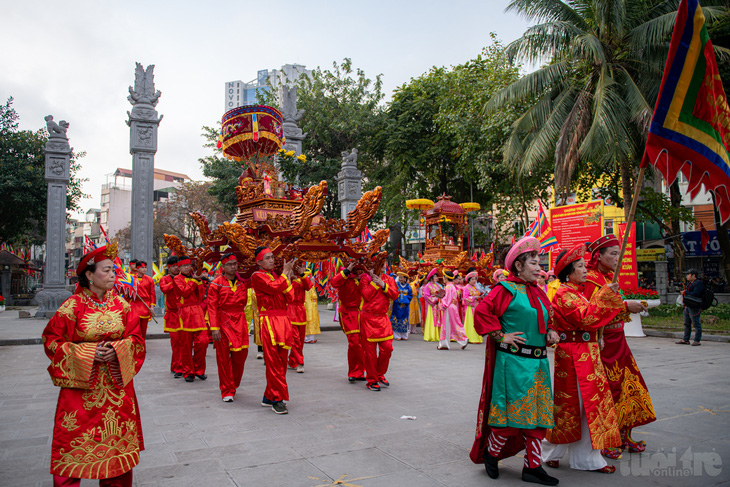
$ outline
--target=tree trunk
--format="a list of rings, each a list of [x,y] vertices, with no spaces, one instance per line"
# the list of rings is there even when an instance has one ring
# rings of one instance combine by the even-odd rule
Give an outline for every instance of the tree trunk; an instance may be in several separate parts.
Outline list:
[[[674,253],[674,279],[683,279],[685,264],[685,248],[681,240],[680,223],[678,218],[673,218],[670,222],[670,226],[672,238],[672,242]],[[682,196],[679,188],[678,177],[670,187],[670,203],[672,207],[679,208],[681,205]]]
[[[620,164],[620,169],[623,199],[623,205],[625,221],[628,221],[633,197],[633,187],[631,181],[631,166],[629,160],[623,160]]]
[[[524,195],[524,191],[522,181],[520,177],[520,183],[519,181],[521,198],[522,212],[522,221],[525,232],[528,227],[529,219]]]
[[[717,232],[717,236],[720,247],[721,256],[720,257],[720,271],[722,276],[726,282],[730,282],[730,237],[728,234],[728,230],[730,230],[730,220],[724,224],[720,225],[720,219],[715,202],[714,194],[712,194],[715,225]]]

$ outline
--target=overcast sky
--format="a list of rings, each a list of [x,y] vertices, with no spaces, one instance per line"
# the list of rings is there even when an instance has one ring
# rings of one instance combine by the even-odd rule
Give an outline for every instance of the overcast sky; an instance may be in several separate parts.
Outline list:
[[[371,78],[382,73],[385,93],[389,96],[395,88],[435,66],[455,66],[475,57],[489,42],[489,33],[494,31],[505,44],[519,37],[528,25],[524,19],[504,12],[508,0],[468,1],[377,1],[287,1],[270,2],[170,1],[32,1],[0,0],[0,15],[3,33],[0,47],[0,102],[12,96],[22,129],[37,130],[45,125],[43,117],[51,113],[57,121],[69,121],[68,135],[73,148],[87,153],[79,176],[89,179],[83,191],[91,196],[80,203],[84,210],[100,206],[100,192],[107,175],[118,167],[131,168],[126,112],[132,108],[127,99],[128,87],[134,83],[135,62],[154,65],[155,87],[163,93],[156,108],[164,117],[160,125],[155,167],[185,173],[195,180],[204,179],[197,159],[208,153],[202,148],[201,125],[213,125],[224,113],[224,82],[234,80],[251,81],[259,69],[275,69],[290,63],[326,68],[347,56]]]

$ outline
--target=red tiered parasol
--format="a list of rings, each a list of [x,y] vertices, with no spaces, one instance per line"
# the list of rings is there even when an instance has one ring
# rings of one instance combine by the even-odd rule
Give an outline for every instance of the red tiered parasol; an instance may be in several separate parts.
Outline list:
[[[262,105],[254,105],[235,108],[225,113],[222,119],[222,130],[219,140],[224,156],[229,159],[237,161],[243,161],[248,160],[255,156],[269,156],[274,154],[281,148],[284,143],[282,124],[284,119],[278,109]]]

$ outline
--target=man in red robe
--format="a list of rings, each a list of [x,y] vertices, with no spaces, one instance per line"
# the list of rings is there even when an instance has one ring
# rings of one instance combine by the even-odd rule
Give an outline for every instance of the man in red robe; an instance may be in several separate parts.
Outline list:
[[[293,297],[293,301],[287,308],[288,316],[293,327],[293,342],[289,357],[288,365],[298,373],[304,373],[303,345],[306,333],[307,317],[305,303],[306,293],[314,286],[308,274],[305,273],[307,267],[301,261],[294,270],[295,275],[299,276],[291,280]]]
[[[140,328],[143,337],[146,337],[146,334],[149,320],[154,314],[153,309],[156,303],[155,283],[153,279],[147,275],[147,264],[145,261],[137,260],[135,269],[137,282],[137,289],[135,298],[131,301],[132,309],[139,316]]]
[[[339,319],[341,327],[348,341],[348,380],[352,382],[365,380],[365,371],[363,351],[360,335],[360,312],[362,300],[359,284],[360,277],[364,270],[363,266],[353,261],[346,268],[332,278],[332,286],[337,290],[339,299]]]
[[[221,394],[223,402],[232,402],[240,385],[248,352],[249,343],[248,332],[248,324],[246,319],[245,310],[248,289],[245,284],[239,281],[237,274],[238,262],[234,254],[228,253],[221,258],[222,274],[215,278],[209,286],[207,300],[207,308],[216,354]]]
[[[261,338],[264,351],[264,357],[266,369],[266,387],[261,404],[264,407],[271,407],[276,414],[287,414],[288,410],[285,401],[289,400],[288,388],[286,380],[286,373],[288,356],[292,341],[292,326],[287,313],[287,306],[293,299],[292,287],[287,276],[291,276],[294,261],[284,262],[282,275],[277,275],[274,271],[276,264],[272,251],[265,247],[258,247],[254,252],[256,262],[259,269],[251,276],[251,285],[255,292],[259,314]]]
[[[385,378],[393,348],[393,335],[392,326],[388,316],[388,309],[391,301],[397,299],[399,292],[394,280],[380,269],[380,276],[371,271],[361,277],[359,286],[363,299],[363,303],[360,316],[361,328],[361,344],[363,349],[367,376],[367,388],[373,391],[380,391],[380,385],[388,387],[389,383]]]
[[[181,324],[180,336],[181,346],[181,357],[183,365],[183,373],[186,382],[193,382],[197,376],[200,380],[208,379],[205,373],[206,365],[205,355],[208,343],[208,326],[205,321],[204,314],[201,304],[205,295],[205,283],[200,276],[193,275],[190,257],[181,257],[178,264],[181,273],[173,279],[173,283],[176,295],[180,298],[178,313]]]
[[[165,296],[164,331],[170,335],[171,355],[171,372],[174,373],[174,378],[179,378],[183,377],[183,367],[181,354],[180,333],[182,326],[178,313],[179,304],[180,299],[175,292],[173,282],[174,277],[180,273],[179,269],[177,256],[171,256],[167,261],[167,269],[168,273],[161,278],[160,283],[160,290]]]

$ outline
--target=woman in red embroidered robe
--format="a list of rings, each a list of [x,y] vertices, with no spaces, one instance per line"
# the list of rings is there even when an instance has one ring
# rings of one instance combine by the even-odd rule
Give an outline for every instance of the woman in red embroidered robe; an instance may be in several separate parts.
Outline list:
[[[646,384],[625,338],[623,318],[619,318],[604,328],[601,356],[613,397],[623,442],[620,448],[604,449],[603,454],[612,459],[620,458],[623,448],[631,453],[644,451],[647,444],[643,441],[633,441],[631,434],[633,428],[653,422],[656,418],[653,406]],[[587,265],[588,271],[587,281],[584,286],[584,295],[590,299],[594,293],[604,285],[612,281],[614,272],[618,265],[619,243],[617,238],[611,234],[600,238],[590,244],[588,249],[592,255],[590,261]],[[645,309],[639,302],[627,301],[625,305],[627,313],[637,313]]]
[[[42,337],[45,351],[51,362],[48,370],[54,385],[60,387],[52,444],[51,473],[54,477],[54,486],[79,486],[81,478],[100,479],[100,485],[132,486],[132,468],[139,463],[139,452],[144,449],[139,409],[132,380],[139,371],[145,359],[144,339],[140,331],[138,317],[123,298],[112,293],[115,275],[112,260],[116,254],[115,244],[96,249],[84,256],[76,270],[80,280],[77,291],[61,305],[44,330]]]
[[[557,468],[559,460],[566,452],[570,451],[570,464],[573,469],[613,473],[616,467],[608,465],[600,453],[600,449],[616,446],[621,443],[614,405],[600,356],[598,340],[598,330],[613,320],[624,308],[621,296],[617,294],[618,284],[609,284],[602,287],[589,302],[581,293],[580,287],[586,280],[585,254],[586,248],[582,244],[558,255],[554,272],[562,283],[552,301],[553,315],[553,324],[560,337],[554,357],[554,428],[547,433],[548,442],[543,449],[543,458],[550,467]]]

